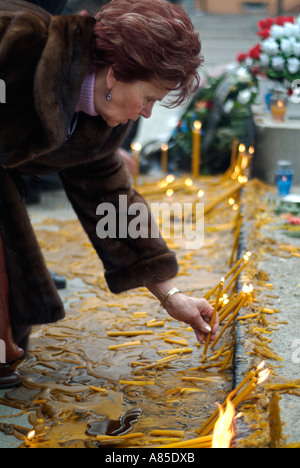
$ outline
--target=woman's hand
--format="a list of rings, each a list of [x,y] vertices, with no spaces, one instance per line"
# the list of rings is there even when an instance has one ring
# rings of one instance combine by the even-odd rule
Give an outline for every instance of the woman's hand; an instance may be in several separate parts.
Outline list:
[[[193,328],[199,343],[205,341],[207,334],[211,332],[211,342],[215,339],[219,324],[218,314],[211,330],[210,325],[214,308],[204,299],[190,297],[180,293],[177,293],[167,299],[164,306],[171,317],[175,319],[183,322],[189,325]]]
[[[214,308],[204,299],[190,297],[180,293],[176,293],[167,298],[164,303],[164,307],[172,318],[190,325],[194,329],[197,339],[202,343],[206,338],[207,334],[211,332],[211,341],[215,339],[216,334],[219,324],[218,313],[216,316],[215,321],[211,330],[210,325]],[[165,296],[174,286],[172,281],[167,281],[149,286],[148,288],[161,302]]]

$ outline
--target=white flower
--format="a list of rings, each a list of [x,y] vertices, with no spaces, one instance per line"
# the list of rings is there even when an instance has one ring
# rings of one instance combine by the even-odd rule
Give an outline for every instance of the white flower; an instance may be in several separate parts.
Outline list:
[[[288,23],[284,23],[283,30],[284,28],[284,35],[290,37],[298,37],[299,32],[299,28],[298,24],[294,24],[290,23],[286,22]]]
[[[299,57],[300,55],[300,42],[295,42],[293,45],[293,52],[296,57]]]
[[[245,105],[246,104],[250,101],[251,97],[251,93],[249,89],[245,89],[245,90],[239,92],[238,96],[237,97],[237,101],[241,104]]]
[[[242,83],[247,83],[251,81],[252,79],[251,75],[245,67],[241,67],[237,70],[236,75],[236,77],[239,82]]]
[[[298,59],[296,58],[289,58],[287,62],[288,62],[287,66],[288,70],[291,74],[293,74],[297,73],[300,67],[300,63]]]
[[[268,40],[263,41],[262,46],[262,50],[267,54],[272,55],[272,56],[277,54],[279,50],[279,45],[274,39],[270,38],[266,39]]]
[[[226,113],[230,113],[234,105],[234,101],[232,99],[228,99],[224,105],[224,112]]]
[[[272,63],[272,67],[277,71],[282,71],[284,68],[285,60],[280,56],[275,56],[277,57],[273,57],[271,61]]]
[[[272,25],[270,31],[270,36],[276,39],[278,39],[284,36],[284,28],[282,26],[276,25]]]
[[[283,53],[287,55],[291,55],[292,53],[292,44],[290,40],[288,39],[284,39],[284,37],[281,41],[280,48]]]
[[[253,59],[251,57],[247,57],[244,62],[245,66],[247,67],[251,67],[253,63]]]
[[[270,60],[269,55],[268,55],[265,53],[261,53],[259,57],[260,62],[263,67],[265,67],[269,66]]]

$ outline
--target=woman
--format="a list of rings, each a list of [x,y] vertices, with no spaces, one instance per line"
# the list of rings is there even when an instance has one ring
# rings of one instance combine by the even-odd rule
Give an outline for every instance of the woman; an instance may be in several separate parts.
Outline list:
[[[199,39],[188,17],[179,6],[160,0],[113,0],[101,9],[97,17],[71,15],[53,17],[37,7],[21,1],[0,1],[0,78],[6,83],[6,104],[0,104],[0,255],[1,265],[0,288],[2,292],[0,314],[0,339],[6,343],[6,362],[11,362],[21,357],[26,347],[32,324],[52,323],[64,317],[63,306],[47,270],[23,203],[19,175],[42,175],[58,171],[69,199],[104,266],[106,280],[111,291],[117,293],[145,285],[156,296],[172,317],[191,325],[201,342],[210,330],[212,307],[203,299],[196,299],[184,295],[175,288],[172,279],[177,275],[177,263],[174,254],[170,252],[162,238],[98,238],[95,228],[100,218],[95,214],[99,203],[113,203],[118,210],[119,194],[126,195],[128,206],[137,202],[145,204],[141,196],[132,188],[126,166],[117,152],[129,129],[131,121],[150,117],[154,103],[170,95],[174,106],[188,99],[198,86],[199,77],[197,71],[201,63]],[[20,384],[20,376],[6,366],[2,367],[0,381],[1,388]],[[218,325],[217,318],[211,333],[214,338]],[[151,216],[147,207],[147,219],[150,230]]]

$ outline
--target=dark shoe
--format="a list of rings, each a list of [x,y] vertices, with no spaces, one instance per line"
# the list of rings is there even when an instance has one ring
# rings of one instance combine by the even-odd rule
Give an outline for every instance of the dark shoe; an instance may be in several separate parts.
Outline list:
[[[52,271],[49,271],[50,275],[51,275],[52,279],[54,282],[57,289],[65,289],[66,287],[66,282],[65,278],[59,275]]]
[[[20,386],[22,383],[22,379],[19,373],[11,369],[10,367],[6,366],[0,366],[0,390],[5,389],[14,388]]]

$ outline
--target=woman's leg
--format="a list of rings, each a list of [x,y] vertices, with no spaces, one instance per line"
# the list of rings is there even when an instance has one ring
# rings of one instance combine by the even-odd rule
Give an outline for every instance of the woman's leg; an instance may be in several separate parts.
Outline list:
[[[9,363],[22,357],[24,351],[18,347],[13,338],[12,333],[9,314],[9,286],[6,269],[5,262],[2,238],[0,234],[0,340],[2,340],[2,345],[5,344],[5,362]]]

